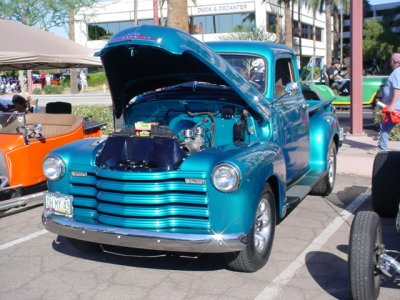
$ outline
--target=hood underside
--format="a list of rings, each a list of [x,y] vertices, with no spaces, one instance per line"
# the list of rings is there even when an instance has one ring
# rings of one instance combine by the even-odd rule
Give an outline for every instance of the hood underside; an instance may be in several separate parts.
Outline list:
[[[135,97],[144,93],[161,89],[186,82],[196,81],[229,86],[252,108],[265,118],[269,117],[268,103],[260,92],[254,87],[221,57],[204,44],[187,34],[173,28],[154,26],[140,26],[127,29],[115,35],[101,51],[96,54],[101,57],[108,80],[114,108],[114,112],[117,118],[121,116],[130,100]]]

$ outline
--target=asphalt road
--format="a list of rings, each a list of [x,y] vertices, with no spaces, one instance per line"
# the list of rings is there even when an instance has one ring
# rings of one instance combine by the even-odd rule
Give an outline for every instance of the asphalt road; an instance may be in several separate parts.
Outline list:
[[[377,132],[378,128],[376,124],[374,122],[374,110],[370,108],[363,108],[363,129],[368,132],[373,131]],[[336,109],[336,114],[338,118],[340,126],[343,127],[345,132],[350,132],[351,130],[350,110],[348,109]]]
[[[69,102],[74,105],[81,105],[98,104],[111,105],[111,97],[109,93],[88,93],[83,92],[76,94],[72,94],[38,95],[31,95],[34,100],[38,99],[38,103],[40,107],[45,107],[48,102],[60,101]],[[1,95],[0,98],[7,99],[11,100],[13,94],[9,94],[5,95]]]
[[[354,211],[358,209],[370,209],[369,190],[370,178],[338,174],[334,192],[326,198],[313,196],[308,196],[278,225],[272,253],[268,264],[258,272],[249,274],[228,271],[220,256],[214,255],[201,255],[197,257],[181,256],[149,256],[150,253],[136,252],[136,256],[119,256],[107,253],[81,252],[72,248],[66,239],[55,235],[44,230],[41,221],[41,206],[0,218],[0,299],[156,299],[345,299],[349,299],[347,256],[350,227]],[[384,227],[384,239],[389,249],[398,249],[400,238],[395,232],[394,219],[382,219]],[[395,283],[399,277],[383,281],[380,299],[397,299],[399,292]]]

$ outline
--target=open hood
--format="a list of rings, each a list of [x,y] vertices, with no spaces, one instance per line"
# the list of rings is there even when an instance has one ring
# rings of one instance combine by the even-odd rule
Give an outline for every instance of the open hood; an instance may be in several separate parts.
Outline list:
[[[134,97],[146,92],[190,81],[197,81],[229,86],[253,109],[267,120],[270,113],[268,102],[260,92],[225,60],[207,46],[188,34],[172,28],[156,26],[139,26],[124,30],[113,36],[103,49],[95,54],[101,57],[108,80],[114,108],[114,112],[117,118],[121,116],[130,100]]]

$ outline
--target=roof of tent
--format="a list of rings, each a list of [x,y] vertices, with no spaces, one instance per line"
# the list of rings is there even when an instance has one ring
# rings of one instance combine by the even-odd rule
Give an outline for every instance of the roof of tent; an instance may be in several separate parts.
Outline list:
[[[32,70],[62,68],[79,68],[86,67],[101,66],[100,59],[93,56],[93,51],[86,47],[52,33],[11,21],[0,19],[0,39],[1,43],[0,52],[0,70]]]

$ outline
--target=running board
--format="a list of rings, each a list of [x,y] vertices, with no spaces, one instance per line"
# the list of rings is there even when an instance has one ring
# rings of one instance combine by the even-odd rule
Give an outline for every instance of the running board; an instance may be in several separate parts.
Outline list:
[[[287,203],[289,208],[297,204],[309,194],[314,186],[326,175],[326,171],[321,171],[309,170],[305,175],[300,178],[293,184],[289,188],[286,193]]]

